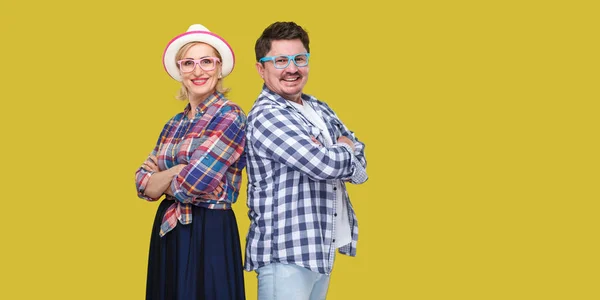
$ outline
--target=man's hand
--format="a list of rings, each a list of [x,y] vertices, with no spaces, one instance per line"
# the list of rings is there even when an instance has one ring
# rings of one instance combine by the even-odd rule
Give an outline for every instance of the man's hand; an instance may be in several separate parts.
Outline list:
[[[311,135],[311,140],[315,143],[320,146],[322,146],[322,145],[315,137]]]
[[[347,137],[345,136],[340,136],[337,141],[337,143],[344,143],[350,146],[352,150],[353,153],[355,148],[353,141]]]

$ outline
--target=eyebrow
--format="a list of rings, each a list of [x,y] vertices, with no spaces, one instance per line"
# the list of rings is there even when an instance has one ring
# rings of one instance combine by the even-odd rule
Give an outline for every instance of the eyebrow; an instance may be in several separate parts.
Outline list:
[[[194,60],[194,58],[187,57],[189,58],[184,58],[182,59],[189,60]],[[198,59],[208,58],[206,57],[210,57],[212,56],[207,56],[209,55],[201,57]]]

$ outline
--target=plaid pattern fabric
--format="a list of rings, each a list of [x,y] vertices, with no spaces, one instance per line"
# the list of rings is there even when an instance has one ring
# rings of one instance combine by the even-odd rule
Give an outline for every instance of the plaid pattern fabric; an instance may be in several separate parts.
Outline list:
[[[345,187],[346,182],[360,184],[367,180],[364,146],[326,104],[309,95],[301,96],[323,119],[334,142],[342,135],[355,140],[355,151],[345,144],[335,144],[330,147],[322,147],[311,141],[311,135],[325,145],[320,129],[309,121],[289,102],[264,86],[262,91],[248,115],[247,144],[246,148],[248,185],[248,200],[250,226],[246,241],[245,270],[251,271],[273,262],[296,264],[322,274],[329,274],[332,270],[335,251],[335,243],[336,181],[340,181],[350,220],[352,242],[340,248],[340,253],[355,257],[358,234],[357,220]]]
[[[178,164],[187,164],[173,180],[170,187],[175,197],[168,196],[167,198],[175,201],[168,209],[163,218],[160,234],[161,237],[174,228],[179,221],[182,225],[192,223],[191,205],[201,206],[211,209],[230,209],[232,204],[237,200],[241,182],[241,174],[246,162],[244,154],[246,117],[240,107],[230,102],[220,92],[216,92],[196,108],[196,116],[191,120],[186,117],[190,109],[189,103],[183,112],[178,114],[166,123],[151,155],[157,156],[159,170],[166,170]],[[149,179],[153,173],[140,168],[136,171],[136,187],[140,198],[150,201],[155,201],[161,198],[151,198],[145,195],[144,191]],[[222,187],[223,192],[219,193],[213,192],[217,186]]]

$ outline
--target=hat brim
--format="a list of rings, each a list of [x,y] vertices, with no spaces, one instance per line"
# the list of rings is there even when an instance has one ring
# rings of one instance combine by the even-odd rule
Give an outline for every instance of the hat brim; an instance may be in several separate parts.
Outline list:
[[[163,65],[167,73],[174,79],[178,81],[182,81],[175,59],[175,57],[180,48],[186,44],[192,42],[202,42],[210,45],[218,51],[221,57],[222,65],[221,76],[225,77],[230,74],[234,67],[235,63],[235,58],[233,50],[225,40],[219,36],[211,32],[205,31],[188,31],[172,39],[168,44],[163,54]]]

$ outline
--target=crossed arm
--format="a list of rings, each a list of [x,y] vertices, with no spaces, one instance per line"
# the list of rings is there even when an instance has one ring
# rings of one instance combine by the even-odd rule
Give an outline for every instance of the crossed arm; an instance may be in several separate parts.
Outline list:
[[[241,111],[231,110],[219,114],[211,124],[210,134],[200,146],[191,153],[189,164],[179,164],[165,170],[159,170],[156,154],[158,146],[142,165],[136,174],[136,182],[138,186],[138,195],[142,198],[149,200],[156,200],[164,194],[170,195],[185,203],[190,203],[198,199],[218,199],[225,188],[223,177],[231,164],[235,163],[243,152],[245,140],[245,117]]]
[[[362,147],[362,144],[354,141],[350,133],[344,134],[338,138],[337,143],[329,147],[323,147],[306,128],[302,121],[293,115],[290,111],[283,109],[266,109],[255,115],[249,134],[250,144],[256,154],[276,161],[305,174],[313,180],[341,179],[350,181],[354,183],[363,183],[352,181],[356,168],[360,167],[364,168],[355,155],[357,146]]]

